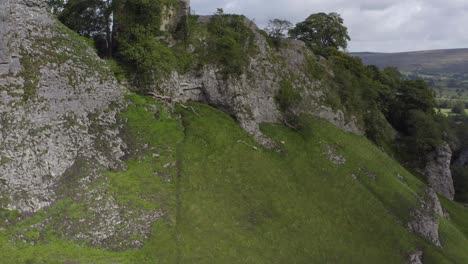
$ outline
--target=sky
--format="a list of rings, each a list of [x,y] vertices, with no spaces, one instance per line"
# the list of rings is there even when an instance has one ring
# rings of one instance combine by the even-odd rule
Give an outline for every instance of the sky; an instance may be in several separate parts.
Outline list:
[[[269,19],[277,18],[286,19],[294,23],[305,20],[309,14],[321,12],[336,12],[342,15],[345,24],[348,28],[351,39],[348,50],[352,52],[364,51],[375,52],[398,52],[435,49],[468,48],[468,0],[191,0],[192,12],[199,15],[206,15],[214,13],[217,8],[223,8],[225,13],[242,14],[255,21],[263,29],[267,24]]]

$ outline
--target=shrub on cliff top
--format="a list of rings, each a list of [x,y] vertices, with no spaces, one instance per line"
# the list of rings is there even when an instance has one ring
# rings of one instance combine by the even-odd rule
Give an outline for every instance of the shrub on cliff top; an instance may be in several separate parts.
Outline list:
[[[234,76],[238,76],[244,73],[249,63],[249,56],[255,52],[254,41],[254,34],[251,29],[247,26],[245,16],[218,14],[213,16],[208,25],[208,31],[209,35],[207,41],[207,49],[205,50],[204,59],[205,63],[215,64],[222,68],[222,73],[225,77]]]

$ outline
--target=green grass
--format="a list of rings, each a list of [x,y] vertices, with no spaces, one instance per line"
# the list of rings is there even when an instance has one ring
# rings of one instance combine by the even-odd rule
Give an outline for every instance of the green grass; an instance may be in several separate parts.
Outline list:
[[[177,170],[175,167],[178,143],[182,141],[184,136],[182,127],[179,121],[173,117],[171,113],[162,105],[154,103],[153,99],[143,97],[131,94],[130,99],[131,103],[127,110],[121,117],[127,121],[126,140],[129,144],[131,156],[127,162],[128,170],[121,172],[112,172],[107,175],[110,180],[111,189],[116,196],[118,202],[129,206],[148,209],[157,209],[162,205],[167,204],[169,208],[174,207],[174,193]]]
[[[452,109],[450,109],[436,108],[435,111],[437,112],[441,111],[439,112],[446,116],[454,116],[459,115],[454,113],[453,114]],[[465,109],[465,113],[468,114],[468,109]]]
[[[128,124],[125,134],[131,150],[125,171],[108,173],[109,188],[119,203],[133,209],[144,210],[164,209],[166,216],[154,223],[151,237],[142,249],[116,252],[76,244],[47,226],[43,232],[33,226],[52,216],[56,219],[89,217],[83,205],[67,199],[31,218],[8,225],[5,231],[0,232],[0,251],[1,263],[63,263],[67,261],[83,263],[407,263],[408,254],[419,249],[425,250],[424,263],[466,263],[468,259],[468,209],[443,199],[444,206],[451,215],[450,220],[441,219],[441,237],[444,249],[436,248],[407,230],[406,225],[411,210],[418,205],[417,195],[424,192],[424,184],[364,138],[343,132],[325,121],[313,118],[305,119],[303,128],[297,131],[278,125],[266,124],[261,127],[264,132],[278,143],[280,150],[267,150],[260,147],[226,114],[205,105],[191,104],[194,110],[173,110],[148,98],[131,94],[129,109],[121,116]],[[337,165],[328,159],[324,151],[328,145],[348,161],[343,165]],[[24,243],[18,234],[26,238]],[[182,121],[176,118],[181,113]]]
[[[285,141],[285,155],[265,150],[256,151],[244,144],[239,144],[238,139],[253,144],[241,129],[223,113],[199,105],[197,110],[203,118],[186,117],[186,140],[183,151],[185,155],[181,181],[182,214],[179,220],[181,241],[182,263],[212,263],[218,259],[220,263],[309,263],[310,259],[322,263],[359,263],[366,259],[371,263],[387,259],[389,264],[403,262],[406,252],[413,250],[412,245],[416,239],[405,230],[397,221],[406,218],[411,207],[415,205],[415,192],[396,177],[399,172],[407,177],[408,185],[418,189],[423,185],[413,178],[396,163],[391,160],[364,139],[343,133],[325,122],[314,119],[301,134],[275,125],[265,125],[264,131],[278,141]],[[345,166],[333,165],[322,153],[322,145],[338,144],[349,161]],[[353,180],[352,173],[359,174],[360,167],[379,175],[375,183],[360,174],[358,180]],[[375,162],[376,157],[382,158],[384,162]],[[376,197],[373,193],[379,193],[381,197]],[[355,140],[363,144],[354,144]]]

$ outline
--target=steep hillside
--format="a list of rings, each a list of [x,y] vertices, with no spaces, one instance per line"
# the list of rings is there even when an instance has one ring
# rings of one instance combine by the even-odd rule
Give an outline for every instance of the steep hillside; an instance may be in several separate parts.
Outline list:
[[[100,59],[87,41],[62,25],[50,14],[42,0],[9,0],[0,2],[0,199],[0,263],[381,263],[468,263],[468,208],[442,197],[454,198],[450,170],[451,149],[440,138],[399,134],[414,149],[427,141],[438,146],[430,149],[423,175],[416,177],[389,155],[396,132],[384,115],[407,122],[406,113],[412,112],[424,131],[433,123],[432,91],[416,82],[406,82],[384,72],[373,71],[339,52],[329,59],[318,58],[301,41],[285,40],[277,47],[266,34],[243,16],[229,15],[186,18],[191,30],[180,40],[170,32],[157,34],[137,22],[139,40],[120,62],[121,69],[112,64],[113,72],[126,71],[120,84],[104,60]],[[408,91],[409,102],[394,99]],[[117,22],[133,24],[131,15]],[[416,104],[423,105],[418,109],[406,109]],[[135,31],[121,32],[134,37]]]
[[[63,220],[85,219],[92,216],[87,208],[70,200],[65,200],[31,218],[19,221],[0,234],[0,245],[4,263],[33,262],[59,263],[76,261],[83,263],[280,263],[288,262],[301,263],[319,262],[346,263],[407,263],[412,255],[422,250],[424,263],[463,263],[468,261],[466,232],[467,224],[463,217],[468,210],[449,201],[443,202],[452,218],[448,219],[440,217],[440,248],[409,231],[407,225],[424,194],[425,185],[364,138],[343,132],[324,120],[310,118],[304,128],[296,132],[283,126],[268,124],[262,125],[262,131],[282,147],[277,150],[267,150],[258,145],[226,114],[203,105],[191,104],[187,110],[175,110],[183,116],[181,120],[162,104],[139,96],[131,96],[130,106],[123,116],[128,119],[129,135],[134,139],[132,152],[127,161],[128,168],[125,172],[108,174],[109,185],[118,203],[146,210],[162,206],[164,216],[152,225],[152,234],[141,250],[116,252],[107,251],[69,242]]]

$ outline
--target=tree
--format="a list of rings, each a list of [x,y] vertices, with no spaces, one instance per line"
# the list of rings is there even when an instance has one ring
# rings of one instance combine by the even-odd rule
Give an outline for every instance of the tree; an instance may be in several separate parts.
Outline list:
[[[222,8],[217,8],[217,11],[213,14],[216,15],[224,15],[224,9]]]
[[[394,89],[395,97],[390,103],[386,116],[390,123],[399,131],[407,134],[409,130],[407,119],[409,120],[411,110],[418,110],[423,112],[432,117],[435,113],[434,109],[436,105],[435,100],[435,95],[432,89],[431,90],[423,80],[404,80]]]
[[[71,29],[83,36],[94,39],[101,56],[108,57],[112,57],[113,41],[112,35],[113,15],[116,1],[108,0],[68,0],[58,14],[59,20]],[[49,0],[52,2],[64,2],[59,0]]]
[[[451,109],[452,113],[456,114],[465,115],[465,104],[463,102],[459,102]]]
[[[452,88],[454,88],[459,87],[459,86],[456,80],[452,79],[448,81],[447,86],[447,87]]]
[[[61,13],[63,9],[65,4],[64,0],[47,0],[47,4],[48,4],[52,13],[56,15],[60,14],[60,11]]]
[[[289,31],[293,26],[291,22],[287,20],[278,19],[269,20],[268,26],[265,29],[270,37],[271,37],[277,46],[279,46],[281,39],[286,37],[286,36]]]
[[[327,14],[323,13],[311,14],[305,21],[299,23],[289,32],[292,37],[303,41],[318,54],[325,55],[327,49],[346,49],[350,39],[347,28],[343,24],[344,21],[340,15],[336,13],[331,13]]]
[[[115,17],[114,27],[116,51],[115,58],[125,66],[129,78],[139,92],[145,93],[163,76],[168,75],[174,67],[177,62],[173,53],[169,47],[160,42],[157,37],[160,33],[161,17],[164,7],[160,1],[136,0],[124,1],[114,9]]]
[[[408,132],[406,140],[408,141],[407,146],[409,146],[409,152],[414,152],[410,154],[412,154],[416,157],[423,157],[425,153],[427,153],[432,150],[436,147],[442,144],[443,140],[443,132],[441,128],[439,123],[437,123],[433,115],[427,113],[418,109],[416,110],[410,110],[408,114],[408,118],[406,122],[408,128]]]

